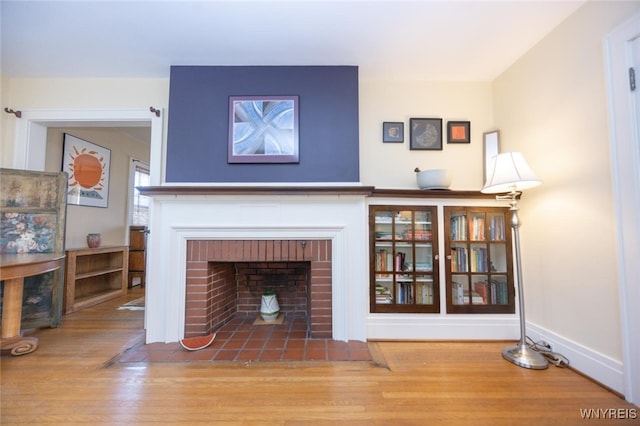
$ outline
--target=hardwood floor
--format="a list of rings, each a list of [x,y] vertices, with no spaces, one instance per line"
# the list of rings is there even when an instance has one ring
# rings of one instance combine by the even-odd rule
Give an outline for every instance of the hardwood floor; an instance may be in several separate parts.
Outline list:
[[[31,334],[40,338],[40,346],[34,353],[16,357],[4,354],[1,358],[1,424],[110,425],[161,424],[253,425],[341,424],[356,425],[561,425],[585,424],[580,410],[615,410],[615,416],[637,417],[615,424],[638,424],[638,409],[617,396],[571,370],[552,367],[542,371],[522,369],[503,360],[500,354],[506,342],[369,342],[374,361],[272,362],[116,362],[121,353],[142,340],[142,311],[116,311],[117,306],[140,295],[134,293],[123,298],[63,317],[62,328],[39,330]]]

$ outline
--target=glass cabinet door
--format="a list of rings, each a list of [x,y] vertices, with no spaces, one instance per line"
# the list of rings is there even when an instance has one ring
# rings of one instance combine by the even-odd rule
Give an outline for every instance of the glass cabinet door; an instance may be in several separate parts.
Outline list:
[[[437,279],[437,255],[434,249],[437,244],[435,240],[436,218],[435,207],[372,206],[370,212],[372,255],[371,265],[372,287],[371,308],[372,312],[439,312],[439,301]]]
[[[444,207],[445,218],[447,281],[447,312],[454,313],[515,313],[512,273],[511,230],[507,225],[509,210],[504,208],[482,208]]]

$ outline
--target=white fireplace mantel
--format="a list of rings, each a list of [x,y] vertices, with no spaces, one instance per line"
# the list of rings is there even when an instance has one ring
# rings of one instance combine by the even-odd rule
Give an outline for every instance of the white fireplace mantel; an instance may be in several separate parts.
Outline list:
[[[368,259],[366,245],[367,238],[365,194],[367,190],[361,188],[348,193],[324,192],[308,193],[266,194],[262,191],[240,194],[199,195],[170,193],[153,195],[151,231],[148,243],[147,307],[145,314],[146,342],[175,342],[184,337],[186,273],[186,244],[188,240],[323,239],[332,240],[332,270],[333,310],[332,333],[335,340],[366,340],[366,319],[368,311]]]

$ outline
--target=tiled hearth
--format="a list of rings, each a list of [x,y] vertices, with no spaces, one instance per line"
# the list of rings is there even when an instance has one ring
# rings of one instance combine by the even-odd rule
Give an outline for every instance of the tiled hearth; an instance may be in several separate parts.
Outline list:
[[[354,341],[345,342],[328,339],[319,339],[307,338],[307,323],[303,316],[286,315],[282,324],[254,325],[255,318],[240,315],[233,319],[219,330],[213,343],[207,348],[197,351],[186,351],[177,343],[165,343],[139,344],[124,353],[117,361],[121,363],[150,362],[178,362],[207,361],[211,362],[296,361],[372,361],[366,342]]]

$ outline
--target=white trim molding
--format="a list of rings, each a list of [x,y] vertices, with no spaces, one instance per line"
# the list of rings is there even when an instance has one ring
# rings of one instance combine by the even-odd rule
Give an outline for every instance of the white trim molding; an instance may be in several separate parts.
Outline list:
[[[544,341],[550,344],[552,351],[562,355],[567,358],[571,367],[607,387],[619,393],[624,393],[624,373],[623,364],[619,361],[604,355],[564,337],[536,325],[527,323],[527,335],[536,342]]]
[[[132,109],[46,109],[22,110],[22,118],[15,120],[15,131],[13,149],[13,168],[40,171],[44,170],[46,149],[47,127],[108,127],[149,126],[151,130],[151,150],[150,169],[152,185],[159,185],[161,180],[163,128],[163,113],[159,116],[150,112],[149,108],[137,108]]]
[[[640,13],[636,15],[610,33],[604,40],[605,72],[607,85],[609,128],[613,189],[617,237],[620,314],[622,337],[622,351],[624,378],[624,387],[620,390],[629,402],[640,405],[640,328],[640,310],[636,307],[640,296],[640,286],[637,281],[640,276],[640,223],[638,219],[640,215],[640,125],[637,121],[639,105],[629,87],[629,68],[634,65],[637,75],[640,71],[640,58],[633,56],[633,43],[640,43]]]

